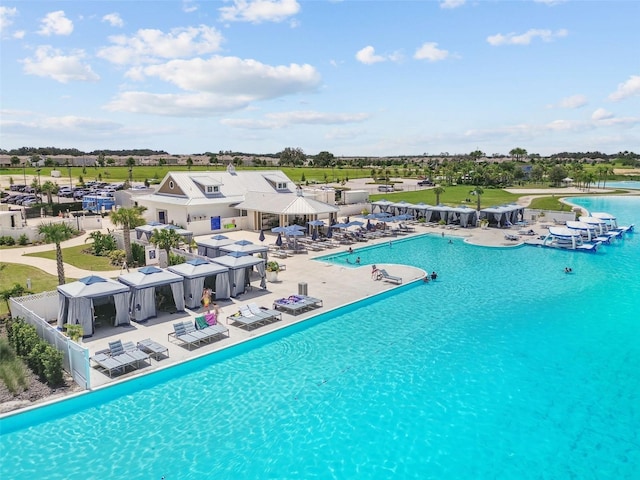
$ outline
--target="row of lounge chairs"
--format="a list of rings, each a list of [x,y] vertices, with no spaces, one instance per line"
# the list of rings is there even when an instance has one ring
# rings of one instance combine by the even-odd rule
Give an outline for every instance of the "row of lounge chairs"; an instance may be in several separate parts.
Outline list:
[[[150,362],[151,354],[135,345],[131,342],[124,343],[120,340],[109,342],[109,348],[105,350],[97,351],[91,359],[96,365],[100,369],[112,377],[114,372],[119,371],[124,373],[128,367],[135,369],[140,368],[140,363]]]
[[[249,330],[275,322],[282,320],[282,314],[276,310],[260,307],[254,303],[250,303],[238,309],[240,310],[234,314],[227,317],[227,323],[230,323],[235,326]]]
[[[197,329],[192,321],[173,323],[174,331],[168,334],[168,340],[176,342],[183,346],[186,346],[190,351],[192,347],[201,345],[204,342],[208,343],[214,340],[229,336],[229,332],[228,328],[218,323],[210,325],[202,322],[203,317],[197,317],[196,322],[201,328]]]
[[[273,310],[281,310],[287,313],[294,315],[313,309],[323,307],[323,300],[305,295],[292,295],[288,297],[275,300],[273,304]]]

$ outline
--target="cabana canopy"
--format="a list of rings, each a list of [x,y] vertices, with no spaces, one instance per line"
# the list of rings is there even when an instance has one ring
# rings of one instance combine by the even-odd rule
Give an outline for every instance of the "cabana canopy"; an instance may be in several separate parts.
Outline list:
[[[183,277],[184,294],[186,306],[190,308],[196,308],[200,306],[203,291],[205,286],[205,282],[210,282],[213,288],[211,288],[215,295],[214,299],[227,299],[230,295],[230,286],[229,281],[228,268],[218,264],[212,263],[200,258],[196,258],[178,265],[168,267],[168,270]]]
[[[97,276],[88,276],[77,281],[58,286],[59,300],[58,327],[62,328],[65,323],[82,325],[84,337],[94,334],[94,301],[98,304],[105,303],[113,296],[116,311],[114,326],[125,324],[129,324],[128,309],[130,293],[128,287],[119,282]]]
[[[225,254],[220,252],[220,248],[223,246],[229,245],[234,243],[234,241],[223,235],[214,235],[209,239],[197,240],[196,242],[198,255],[205,256],[210,258],[214,258]]]
[[[268,251],[268,246],[254,244],[247,240],[239,240],[237,242],[223,246],[219,249],[222,254],[233,252],[241,252],[250,255],[257,253],[266,255]]]
[[[511,225],[516,223],[524,217],[524,207],[516,205],[503,205],[501,206],[491,207],[485,208],[480,210],[480,218],[485,218],[489,221],[489,226],[495,226],[502,227]]]
[[[131,287],[130,311],[134,320],[138,321],[142,321],[157,315],[156,302],[155,295],[157,287],[161,287],[166,285],[170,286],[176,310],[183,311],[185,306],[184,298],[183,277],[175,273],[151,266],[138,269],[138,271],[121,275],[117,278],[120,282]]]
[[[372,202],[372,210],[371,208],[372,214],[375,210],[375,206],[379,208],[380,212],[384,212],[389,211],[390,207],[395,203],[384,199]]]
[[[266,288],[266,279],[265,260],[242,252],[232,252],[227,255],[216,257],[211,261],[229,268],[229,279],[231,287],[231,296],[235,297],[240,294],[245,292],[245,288],[249,283],[251,270],[255,266],[261,278],[260,288]]]
[[[470,225],[474,227],[477,223],[477,210],[466,206],[462,206],[460,207],[454,207],[450,210],[450,214],[449,223],[459,223],[461,227],[465,228]]]

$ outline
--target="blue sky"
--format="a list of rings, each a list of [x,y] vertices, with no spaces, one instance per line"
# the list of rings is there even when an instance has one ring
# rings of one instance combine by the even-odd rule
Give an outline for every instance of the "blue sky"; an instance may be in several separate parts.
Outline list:
[[[41,146],[74,147],[84,150],[102,149],[154,148],[182,155],[225,150],[273,154],[287,147],[302,148],[309,156],[325,150],[337,155],[373,156],[466,153],[479,149],[488,154],[505,154],[516,146],[543,155],[564,151],[640,152],[640,1],[469,1],[462,0],[428,1],[233,0],[227,1],[52,1],[2,2],[1,13],[0,147]]]

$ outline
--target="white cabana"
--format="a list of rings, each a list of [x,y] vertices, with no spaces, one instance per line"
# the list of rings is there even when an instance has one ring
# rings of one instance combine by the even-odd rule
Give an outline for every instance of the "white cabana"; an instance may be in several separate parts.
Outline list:
[[[385,199],[381,199],[383,200],[378,200],[371,203],[372,206],[371,211],[373,213],[375,212],[375,208],[378,207],[380,212],[388,212],[392,207],[394,203]]]
[[[590,225],[587,223],[579,221],[566,221],[566,227],[570,229],[579,231],[584,238],[588,241],[592,241],[596,236],[597,238],[596,228],[594,225]]]
[[[265,267],[266,263],[264,259],[249,255],[242,252],[231,252],[229,254],[212,259],[212,262],[222,265],[229,268],[229,279],[231,287],[231,296],[234,297],[245,292],[246,288],[250,283],[250,274],[254,266],[255,266],[261,278],[260,288],[266,288],[266,271]]]
[[[480,218],[486,218],[489,222],[488,226],[507,227],[523,220],[524,214],[524,207],[516,205],[503,205],[501,206],[489,207],[480,210]]]
[[[428,209],[430,213],[429,219],[426,221],[444,221],[445,224],[449,223],[449,213],[452,209],[451,207],[444,205],[436,205],[438,206],[433,206]]]
[[[183,311],[185,307],[183,282],[183,277],[175,273],[155,267],[151,266],[138,269],[138,271],[121,275],[117,278],[120,282],[131,287],[130,312],[132,319],[139,322],[157,316],[156,295],[156,289],[167,286],[170,287],[175,306],[177,311]]]
[[[456,223],[465,228],[468,226],[476,226],[477,222],[477,210],[474,209],[467,206],[462,206],[460,207],[455,207],[451,208],[450,213],[449,223]]]
[[[205,287],[210,288],[213,293],[213,299],[228,299],[230,296],[230,287],[228,271],[227,267],[199,258],[195,258],[178,265],[168,267],[168,270],[183,277],[183,283],[185,303],[188,308],[198,308],[200,305],[203,291]]]
[[[564,227],[549,227],[549,233],[543,241],[543,245],[552,245],[564,248],[574,249],[583,244],[582,237],[580,231]]]
[[[136,233],[136,237],[139,241],[144,235],[146,241],[149,241],[155,230],[170,229],[175,230],[178,234],[184,238],[185,243],[189,244],[193,236],[193,232],[179,227],[175,225],[171,224],[164,224],[157,222],[151,222],[151,223],[141,226],[135,228]]]
[[[233,240],[223,235],[215,235],[208,239],[204,239],[196,241],[198,255],[205,256],[210,258],[214,258],[225,254],[220,252],[220,247],[228,245],[235,243]]]
[[[77,281],[58,286],[59,299],[58,318],[58,327],[62,328],[65,323],[82,325],[83,329],[83,336],[91,336],[94,332],[94,315],[95,307],[113,302],[115,312],[113,326],[129,324],[128,310],[129,306],[130,288],[119,282],[97,276],[88,276]]]
[[[233,252],[238,252],[245,253],[249,255],[258,254],[267,260],[268,246],[255,244],[247,240],[240,240],[230,244],[220,247],[220,252],[224,255]]]

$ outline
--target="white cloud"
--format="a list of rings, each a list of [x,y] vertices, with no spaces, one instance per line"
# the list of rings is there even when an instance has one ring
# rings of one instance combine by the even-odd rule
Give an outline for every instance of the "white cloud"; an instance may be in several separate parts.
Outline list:
[[[296,64],[273,66],[267,65],[254,60],[231,57],[215,56],[206,60],[198,58],[187,60],[173,60],[164,64],[147,66],[141,69],[140,73],[148,77],[155,77],[175,85],[184,90],[214,93],[222,95],[238,95],[253,99],[275,98],[284,95],[309,91],[315,91],[320,82],[320,76],[316,69],[307,64],[301,65]]]
[[[596,121],[605,120],[610,119],[614,117],[614,114],[605,110],[604,108],[597,108],[592,114],[591,118]]]
[[[358,61],[365,64],[369,65],[377,63],[386,61],[388,59],[383,56],[376,54],[373,46],[367,46],[357,52],[355,56]]]
[[[107,14],[102,17],[102,21],[105,22],[109,23],[112,27],[122,27],[124,26],[124,22],[118,13],[114,12],[114,13]]]
[[[26,33],[24,30],[20,30],[13,33],[12,37],[16,39],[22,39],[25,37]]]
[[[131,91],[119,94],[104,108],[110,111],[117,111],[179,117],[204,117],[246,108],[254,98],[248,97],[221,95],[206,93],[184,94],[157,94],[146,92]]]
[[[245,60],[234,57],[225,57],[215,56],[209,59],[174,60],[161,65],[154,65],[132,68],[130,77],[140,79],[147,77],[154,77],[172,84],[189,93],[167,93],[159,94],[135,91],[121,93],[105,107],[109,110],[175,116],[207,116],[247,108],[251,103],[261,100],[278,98],[283,96],[316,90],[320,83],[320,77],[317,71],[310,65],[269,66],[253,60]]]
[[[445,59],[449,56],[449,52],[446,50],[438,49],[437,46],[438,44],[434,42],[427,42],[417,49],[414,55],[414,58],[420,60],[425,59],[431,62],[440,61]]]
[[[223,7],[219,9],[221,19],[225,21],[239,21],[255,23],[259,23],[267,21],[274,22],[280,22],[288,18],[297,14],[300,10],[300,6],[296,0],[233,0],[233,6]]]
[[[330,113],[310,111],[295,111],[291,112],[285,112],[273,113],[265,115],[264,119],[223,119],[220,123],[238,128],[253,129],[271,129],[282,128],[293,125],[329,125],[355,123],[362,122],[368,119],[372,115],[365,113],[348,114],[338,113]]]
[[[70,81],[96,81],[100,78],[91,68],[88,64],[82,63],[85,55],[83,50],[76,50],[65,56],[59,49],[55,49],[48,45],[38,46],[35,52],[35,57],[22,60],[24,72],[27,74],[51,78],[62,83],[67,83]]]
[[[108,38],[114,45],[100,49],[97,55],[113,63],[121,65],[155,62],[161,59],[179,58],[208,53],[219,50],[223,39],[222,35],[215,29],[204,25],[196,27],[174,28],[168,33],[153,29],[139,29],[134,36],[116,35]]]
[[[199,7],[190,0],[183,0],[182,6],[182,10],[186,13],[191,13],[198,10]]]
[[[38,33],[43,36],[58,35],[70,35],[73,31],[73,25],[72,21],[65,17],[64,10],[57,11],[48,13],[41,21],[41,27]]]
[[[531,29],[523,34],[510,33],[505,35],[501,34],[498,34],[487,37],[487,42],[493,46],[510,45],[529,45],[535,38],[539,38],[545,42],[550,42],[558,38],[564,37],[568,35],[568,31],[565,29],[561,29],[554,32],[550,30]]]
[[[17,8],[14,7],[12,8],[0,6],[0,32],[4,30],[13,23],[12,17],[14,17],[18,14]]]
[[[579,95],[575,95],[561,99],[558,105],[559,108],[573,109],[581,107],[587,104],[587,98],[583,95],[577,94]]]
[[[618,85],[617,90],[613,93],[609,95],[609,99],[613,101],[618,101],[636,95],[640,95],[640,75],[632,75],[628,80]]]
[[[445,9],[454,9],[464,5],[466,1],[467,0],[444,0],[440,2],[440,8]]]

